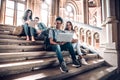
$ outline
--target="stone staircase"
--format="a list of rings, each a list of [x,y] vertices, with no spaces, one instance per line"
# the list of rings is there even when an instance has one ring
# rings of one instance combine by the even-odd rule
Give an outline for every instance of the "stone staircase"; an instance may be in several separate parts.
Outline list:
[[[63,55],[69,69],[69,72],[67,73],[62,73],[59,68],[59,64],[57,59],[56,56],[55,52],[49,51],[45,51],[44,49],[44,45],[42,40],[38,40],[34,42],[29,41],[25,41],[25,37],[21,37],[15,36],[10,33],[13,29],[13,27],[6,26],[2,25],[0,25],[0,80],[105,80],[116,71],[116,67],[113,67],[106,63],[103,58],[101,58],[96,52],[95,54],[91,53],[87,53],[87,55],[83,57],[87,60],[87,62],[90,64],[85,66],[83,64],[80,68],[76,68],[72,66],[72,62],[69,55],[68,51],[63,51]]]

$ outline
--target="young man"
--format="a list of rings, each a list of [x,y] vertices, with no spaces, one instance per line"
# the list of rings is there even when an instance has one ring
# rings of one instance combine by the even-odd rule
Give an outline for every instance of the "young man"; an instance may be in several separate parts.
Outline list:
[[[68,50],[71,56],[73,62],[73,66],[78,67],[80,67],[80,63],[77,61],[73,47],[71,42],[65,42],[67,43],[62,42],[60,43],[56,42],[57,37],[58,33],[63,33],[62,29],[61,31],[63,21],[61,17],[57,17],[56,20],[56,29],[53,30],[55,31],[50,30],[49,33],[49,39],[50,43],[49,48],[50,46],[52,50],[56,52],[57,56],[58,59],[60,64],[60,68],[62,72],[68,72],[68,69],[65,62],[63,58],[62,52],[60,51],[64,50]]]
[[[37,39],[44,39],[44,35],[46,32],[47,28],[45,24],[41,22],[39,22],[39,17],[35,17],[34,20],[34,21],[36,25],[35,26],[35,30],[37,31],[35,31],[37,35]]]

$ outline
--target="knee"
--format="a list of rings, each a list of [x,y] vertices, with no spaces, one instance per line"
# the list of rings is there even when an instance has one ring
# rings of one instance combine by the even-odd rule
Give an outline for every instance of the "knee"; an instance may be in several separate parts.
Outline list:
[[[67,44],[67,46],[71,47],[72,45],[72,43],[70,42],[65,43]]]
[[[60,45],[56,44],[58,45],[53,45],[53,50],[57,51],[55,50],[61,50]]]

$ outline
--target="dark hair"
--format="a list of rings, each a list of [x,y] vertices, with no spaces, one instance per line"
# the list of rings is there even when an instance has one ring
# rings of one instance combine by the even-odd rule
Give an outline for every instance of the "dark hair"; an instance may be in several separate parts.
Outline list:
[[[71,22],[72,21],[67,21],[66,24],[65,30],[68,30],[67,24],[70,23],[71,27],[71,30],[74,31],[73,26]]]
[[[28,14],[31,10],[31,16],[30,14],[29,19],[33,20],[32,19],[32,10],[28,9],[29,10],[26,10],[24,14],[23,19],[25,22],[27,19]]]
[[[57,21],[61,21],[61,23],[63,23],[63,19],[61,17],[57,17],[56,20]]]
[[[35,17],[34,19],[38,19],[39,21],[39,17]]]

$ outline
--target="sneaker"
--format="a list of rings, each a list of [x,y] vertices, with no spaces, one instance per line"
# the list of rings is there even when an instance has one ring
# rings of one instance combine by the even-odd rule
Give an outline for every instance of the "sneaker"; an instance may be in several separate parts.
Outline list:
[[[83,59],[82,57],[81,62],[83,65],[88,65],[88,64],[84,58]]]
[[[66,73],[64,72],[68,72],[68,69],[65,62],[63,62],[60,64],[60,68],[61,72]]]
[[[78,60],[74,60],[73,63],[72,67],[73,66],[77,68],[81,66],[80,62]]]

